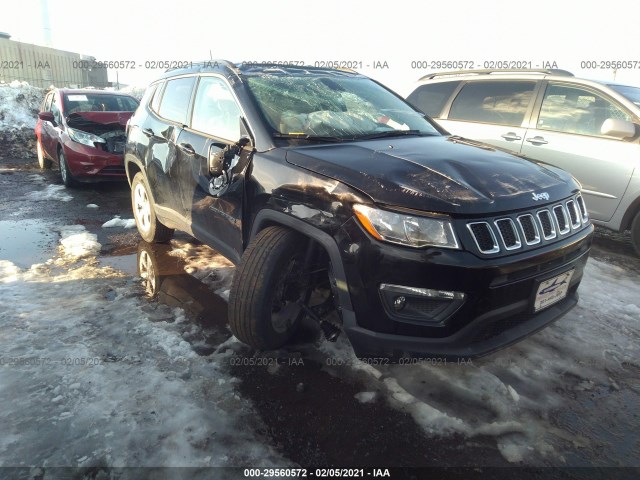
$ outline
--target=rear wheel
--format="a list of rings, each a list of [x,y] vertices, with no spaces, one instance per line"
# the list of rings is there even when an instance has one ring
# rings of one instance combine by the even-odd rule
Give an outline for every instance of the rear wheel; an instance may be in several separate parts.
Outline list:
[[[635,216],[631,226],[631,236],[633,245],[638,256],[640,256],[640,211],[638,211]]]
[[[50,169],[52,166],[52,162],[50,159],[46,158],[44,151],[41,144],[41,140],[37,138],[37,142],[36,146],[38,162],[40,168],[43,169]]]
[[[305,249],[306,245],[305,239],[295,232],[281,227],[268,227],[259,233],[247,248],[235,273],[229,299],[229,321],[231,330],[239,340],[257,349],[267,350],[279,348],[291,338],[305,312],[299,302],[306,302],[309,289],[309,278],[304,272]]]
[[[137,228],[142,238],[149,243],[163,243],[169,241],[173,235],[174,231],[163,224],[158,220],[155,211],[155,205],[147,181],[142,173],[138,172],[134,177],[131,187],[132,210],[133,210]]]
[[[75,179],[72,175],[68,167],[64,153],[62,149],[60,149],[58,154],[60,175],[63,182],[66,187],[71,188],[75,187],[77,185],[77,181]]]

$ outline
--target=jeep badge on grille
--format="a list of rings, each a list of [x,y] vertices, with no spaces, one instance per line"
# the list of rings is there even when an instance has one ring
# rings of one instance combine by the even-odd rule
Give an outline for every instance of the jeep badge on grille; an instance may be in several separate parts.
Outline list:
[[[536,194],[535,191],[532,195],[533,200],[537,201],[543,199],[548,201],[550,198],[549,194],[547,192],[543,192]]]

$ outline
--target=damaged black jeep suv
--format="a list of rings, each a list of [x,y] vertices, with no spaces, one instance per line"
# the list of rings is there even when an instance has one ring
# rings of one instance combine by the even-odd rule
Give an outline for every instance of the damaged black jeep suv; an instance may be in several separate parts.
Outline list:
[[[578,301],[577,291],[588,256],[593,229],[577,182],[562,170],[523,159],[478,142],[452,136],[380,84],[353,71],[211,61],[167,72],[151,85],[128,126],[125,160],[137,228],[145,241],[167,242],[175,229],[183,230],[222,253],[237,265],[228,305],[231,330],[240,340],[258,349],[274,349],[288,342],[303,316],[317,320],[330,340],[343,329],[359,357],[470,357],[486,354],[532,334],[569,311]]]

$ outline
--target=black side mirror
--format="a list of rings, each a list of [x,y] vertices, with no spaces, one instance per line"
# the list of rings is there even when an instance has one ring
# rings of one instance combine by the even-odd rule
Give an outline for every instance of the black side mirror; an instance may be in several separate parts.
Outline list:
[[[246,146],[251,144],[251,139],[247,136],[242,136],[235,144],[225,146],[222,150],[215,151],[215,144],[212,144],[209,149],[208,161],[209,165],[209,173],[213,176],[220,176],[230,165],[235,156],[239,155]]]

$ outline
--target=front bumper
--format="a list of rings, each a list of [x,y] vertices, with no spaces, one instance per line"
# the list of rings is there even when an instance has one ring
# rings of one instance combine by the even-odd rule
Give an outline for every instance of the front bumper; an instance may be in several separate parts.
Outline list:
[[[115,180],[126,179],[126,174],[124,166],[124,154],[115,154],[107,152],[97,148],[78,143],[68,139],[64,144],[64,151],[67,164],[72,175],[77,179],[81,181],[110,180]]]
[[[538,249],[500,258],[484,259],[465,251],[435,249],[415,250],[382,243],[371,239],[355,221],[344,224],[344,235],[339,243],[353,310],[343,310],[343,326],[359,358],[441,357],[466,358],[482,356],[514,343],[536,332],[562,316],[577,304],[579,286],[590,249],[593,226],[589,225],[570,237]],[[464,293],[465,297],[460,306],[423,322],[395,315],[379,289],[381,284],[403,285],[412,287]],[[536,290],[540,282],[573,269],[566,298],[538,312],[533,312],[533,303]]]

